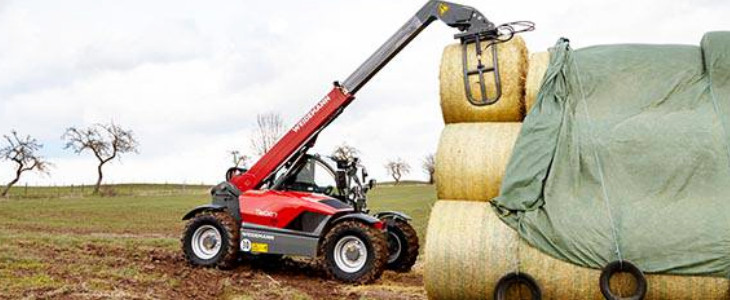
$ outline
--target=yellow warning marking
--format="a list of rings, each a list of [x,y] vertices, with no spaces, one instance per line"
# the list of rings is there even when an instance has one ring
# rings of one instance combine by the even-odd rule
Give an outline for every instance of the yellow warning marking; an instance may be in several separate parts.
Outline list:
[[[449,11],[450,7],[446,4],[445,3],[441,3],[439,6],[439,12],[440,16],[442,16]]]
[[[261,243],[252,243],[251,248],[251,252],[262,253],[267,253],[269,252],[268,245],[269,244]]]

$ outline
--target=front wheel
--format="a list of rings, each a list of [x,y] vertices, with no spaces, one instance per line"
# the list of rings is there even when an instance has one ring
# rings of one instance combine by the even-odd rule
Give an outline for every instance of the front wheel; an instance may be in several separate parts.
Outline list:
[[[197,215],[187,223],[181,239],[183,252],[188,263],[195,266],[216,267],[227,269],[234,267],[238,257],[237,241],[239,240],[239,232],[237,223],[233,217],[227,212],[204,212]]]
[[[324,259],[324,270],[332,277],[345,282],[362,284],[371,282],[379,278],[384,270],[388,257],[387,242],[384,233],[377,229],[357,221],[345,221],[334,226],[327,234],[321,246],[320,253]]]
[[[388,239],[389,257],[387,263],[387,269],[399,272],[407,272],[411,270],[416,261],[419,254],[419,240],[415,229],[407,222],[395,219],[395,220],[386,221],[388,234]]]

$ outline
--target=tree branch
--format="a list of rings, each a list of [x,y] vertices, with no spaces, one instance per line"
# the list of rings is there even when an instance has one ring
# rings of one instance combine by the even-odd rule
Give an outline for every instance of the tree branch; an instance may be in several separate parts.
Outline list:
[[[137,152],[138,145],[131,130],[126,130],[112,122],[108,124],[96,124],[84,129],[80,129],[73,127],[68,128],[62,137],[66,142],[65,149],[72,149],[75,153],[79,154],[86,150],[90,150],[99,162],[98,167],[98,176],[97,185],[94,191],[98,191],[103,175],[101,168],[107,163],[119,157],[121,153]]]

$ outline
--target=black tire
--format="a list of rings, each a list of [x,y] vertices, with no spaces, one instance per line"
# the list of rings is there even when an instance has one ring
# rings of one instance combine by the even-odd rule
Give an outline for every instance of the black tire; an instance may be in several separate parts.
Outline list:
[[[604,298],[608,300],[639,300],[644,299],[648,289],[648,286],[646,278],[641,270],[631,262],[623,260],[625,261],[615,261],[610,263],[604,267],[600,276],[599,285]],[[613,276],[618,273],[624,273],[624,272],[632,275],[636,281],[636,289],[633,296],[625,297],[618,296],[613,294],[610,287],[610,281]]]
[[[187,222],[181,239],[184,256],[186,261],[193,266],[212,267],[217,267],[221,269],[230,269],[235,267],[238,259],[239,225],[229,213],[224,211],[215,212],[207,211],[198,214]],[[220,243],[219,251],[211,250],[210,256],[201,256],[200,244],[196,247],[195,243],[202,242],[196,233],[201,231],[212,234],[216,232],[220,235],[220,241],[212,242],[215,244]]]
[[[508,299],[508,292],[511,287],[515,285],[522,285],[526,286],[529,290],[531,295],[531,300],[541,300],[542,295],[541,290],[535,279],[529,275],[525,273],[518,273],[510,273],[502,277],[498,282],[495,288],[494,297],[495,300],[504,300]]]
[[[398,272],[406,272],[410,271],[418,258],[420,245],[418,236],[415,230],[409,223],[401,220],[387,220],[388,248],[390,254],[387,262],[386,269]]]
[[[327,234],[320,246],[320,254],[324,269],[328,276],[344,282],[350,283],[363,284],[372,282],[380,277],[384,271],[388,256],[387,243],[384,232],[366,224],[356,221],[344,221],[333,226]],[[361,267],[348,270],[342,268],[343,264],[337,262],[336,248],[340,247],[338,243],[346,243],[343,245],[352,245],[347,243],[348,240],[356,244],[360,242],[367,254]],[[345,259],[341,254],[339,260]]]

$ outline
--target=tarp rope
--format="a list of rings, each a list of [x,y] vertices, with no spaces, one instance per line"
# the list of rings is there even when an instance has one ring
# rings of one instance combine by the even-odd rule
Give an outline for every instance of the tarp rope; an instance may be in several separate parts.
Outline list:
[[[520,274],[521,268],[521,257],[520,248],[522,239],[521,236],[520,232],[518,230],[514,230],[516,236],[513,249],[514,248],[513,252],[515,253],[515,258],[514,263],[515,273]],[[518,221],[521,226],[521,219]]]
[[[615,245],[615,251],[620,263],[624,261],[623,260],[618,238],[618,232],[611,207],[611,204],[608,192],[606,187],[603,168],[598,151],[598,143],[594,132],[592,119],[588,109],[585,90],[582,81],[582,76],[576,58],[571,55],[570,60],[575,68],[578,85],[581,92],[581,103],[587,119],[589,133],[593,150],[593,155],[597,165],[597,169],[606,209],[610,224],[611,224],[613,240]]]

